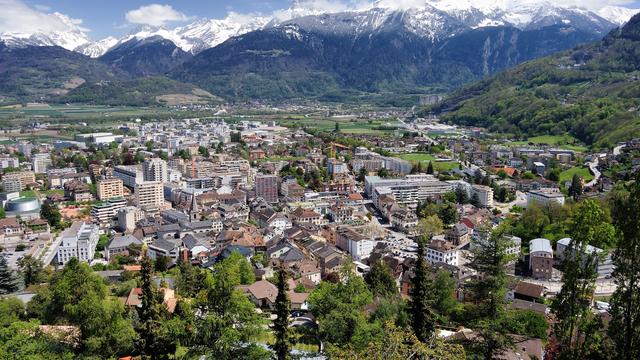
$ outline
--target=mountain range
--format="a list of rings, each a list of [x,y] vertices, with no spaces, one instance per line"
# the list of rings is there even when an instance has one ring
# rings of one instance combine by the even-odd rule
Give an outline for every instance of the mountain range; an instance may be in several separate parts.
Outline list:
[[[552,134],[570,134],[585,143],[606,148],[620,141],[640,136],[640,52],[640,13],[622,27],[612,31],[602,40],[525,63],[456,91],[440,103],[424,110],[422,115],[437,113],[444,120],[452,123],[485,127],[493,131],[513,134],[517,137],[524,138],[534,135]]]
[[[111,88],[122,88],[122,81],[132,86],[142,84],[131,80],[152,77],[143,86],[149,94],[143,102],[167,94],[162,88],[151,91],[153,84],[166,85],[165,77],[186,86],[169,86],[170,90],[186,90],[188,100],[195,93],[220,96],[228,101],[261,99],[278,100],[312,96],[320,100],[339,101],[371,93],[394,97],[415,97],[420,94],[444,93],[517,64],[601,38],[627,20],[633,10],[608,6],[596,12],[561,6],[538,0],[528,0],[499,2],[488,0],[430,0],[420,7],[404,9],[386,7],[376,3],[366,8],[329,13],[311,6],[306,1],[295,1],[291,7],[268,16],[232,14],[221,20],[201,19],[191,24],[173,29],[144,27],[118,39],[111,37],[95,42],[89,41],[84,31],[67,19],[73,31],[65,33],[35,34],[1,33],[0,62],[0,99],[7,101],[26,100],[112,102],[105,98],[112,91],[101,91],[101,96],[91,100],[89,90],[109,83]],[[35,64],[38,71],[30,71]]]

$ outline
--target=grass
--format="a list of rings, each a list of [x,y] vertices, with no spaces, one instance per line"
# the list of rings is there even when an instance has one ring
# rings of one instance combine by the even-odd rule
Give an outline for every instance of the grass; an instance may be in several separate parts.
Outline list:
[[[450,171],[459,167],[459,162],[455,161],[437,161],[436,157],[431,154],[427,153],[409,153],[405,154],[402,154],[397,157],[408,161],[412,163],[422,162],[422,164],[425,170],[431,160],[435,171],[442,172]]]
[[[21,197],[33,198],[37,198],[35,191],[31,190],[23,190],[25,191],[21,191],[20,194]]]
[[[519,141],[509,143],[515,146],[523,146],[527,145],[531,143],[536,145],[545,144],[551,146],[557,147],[563,149],[572,150],[578,152],[585,152],[589,149],[585,146],[578,140],[570,135],[566,134],[564,135],[546,135],[531,137],[524,141]]]
[[[591,181],[594,177],[590,172],[587,167],[580,166],[576,166],[561,172],[560,177],[560,183],[564,183],[568,181],[571,181],[575,173],[576,174],[583,178],[585,182]]]
[[[309,344],[296,342],[296,343],[292,345],[292,349],[313,353],[317,353],[319,350],[319,346],[316,344]],[[255,337],[253,340],[258,343],[261,343],[269,345],[273,345],[275,342],[275,336],[271,331],[263,333],[259,336]]]

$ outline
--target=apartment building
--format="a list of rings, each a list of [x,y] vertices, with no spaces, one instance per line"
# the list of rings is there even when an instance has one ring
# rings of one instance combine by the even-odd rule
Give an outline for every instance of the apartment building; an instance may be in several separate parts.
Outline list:
[[[97,195],[99,200],[108,200],[114,198],[120,198],[124,196],[124,191],[123,180],[116,178],[109,179],[102,179],[97,181]]]
[[[158,181],[153,182],[144,182],[137,184],[135,188],[136,202],[136,206],[140,208],[147,207],[160,207],[164,205],[164,200],[163,183]]]
[[[271,203],[278,203],[278,176],[274,175],[270,175],[258,174],[255,179],[255,187],[256,197],[263,198],[266,202]]]
[[[67,229],[60,234],[61,239],[56,252],[56,263],[59,265],[64,265],[70,260],[75,257],[82,262],[90,262],[94,257],[96,248],[99,238],[99,230],[98,226],[92,224],[88,224],[81,221],[76,221]]]
[[[167,162],[160,158],[152,158],[150,159],[146,159],[143,164],[143,175],[144,181],[156,182],[160,182],[164,183],[169,181],[168,172],[168,167]]]
[[[38,174],[47,172],[48,168],[52,165],[52,161],[49,153],[39,153],[32,156],[32,169],[34,173]]]
[[[144,177],[143,172],[141,167],[133,165],[131,166],[116,166],[113,170],[113,177],[123,180],[123,185],[129,188],[134,189],[137,184],[144,182]]]

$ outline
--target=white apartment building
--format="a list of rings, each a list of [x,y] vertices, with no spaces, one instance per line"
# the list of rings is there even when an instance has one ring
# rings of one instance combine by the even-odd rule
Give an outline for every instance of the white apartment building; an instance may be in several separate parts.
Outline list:
[[[128,233],[133,232],[135,228],[137,223],[144,218],[145,214],[141,209],[131,206],[120,209],[117,213],[117,217],[118,225],[119,229],[123,231]]]
[[[18,168],[19,166],[19,159],[8,156],[5,156],[0,158],[0,169],[13,168]]]
[[[135,188],[136,202],[136,206],[140,208],[145,207],[160,207],[164,204],[164,200],[163,183],[158,181],[153,182],[144,182],[137,184]]]
[[[127,205],[127,201],[123,198],[112,198],[102,203],[94,205],[91,211],[91,215],[95,222],[101,225],[110,225],[115,217],[118,211],[123,208]]]
[[[144,181],[155,181],[164,183],[169,181],[168,170],[168,165],[166,161],[160,158],[152,158],[144,161],[143,166],[143,175]]]
[[[52,164],[52,162],[49,153],[40,153],[32,155],[32,169],[35,174],[41,173],[46,173],[48,169]]]
[[[134,165],[130,166],[126,166],[116,166],[113,170],[113,177],[123,180],[123,185],[131,189],[135,188],[137,184],[144,182],[144,177],[143,172],[140,166],[136,166]]]
[[[481,206],[486,208],[490,208],[494,206],[493,197],[493,191],[491,187],[482,185],[472,185],[472,196],[477,194]]]
[[[70,260],[75,257],[82,262],[90,262],[94,257],[96,248],[99,238],[98,226],[91,224],[87,224],[81,221],[76,221],[67,229],[60,234],[61,239],[56,252],[56,262],[60,265],[64,265]]]
[[[553,188],[546,188],[544,189],[528,191],[527,196],[527,205],[531,205],[535,203],[538,203],[542,205],[546,205],[554,202],[560,205],[564,205],[565,201],[565,197],[559,189]]]
[[[427,247],[427,253],[426,260],[431,264],[435,264],[439,262],[445,263],[449,265],[458,266],[459,262],[459,252],[457,248],[452,244],[444,240],[439,240],[433,239]]]
[[[369,176],[365,177],[365,192],[372,200],[375,206],[379,208],[379,198],[383,195],[392,195],[398,204],[403,205],[415,205],[430,198],[435,198],[443,195],[453,189],[453,185],[445,182],[440,181],[432,175],[421,174],[417,175],[408,175],[403,178],[389,179],[384,179],[377,176]]]

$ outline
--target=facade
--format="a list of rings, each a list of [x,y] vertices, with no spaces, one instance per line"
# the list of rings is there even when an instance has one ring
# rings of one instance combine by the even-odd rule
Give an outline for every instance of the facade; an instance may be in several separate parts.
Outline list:
[[[82,262],[89,262],[94,259],[95,249],[99,239],[99,230],[97,226],[92,224],[88,224],[81,221],[75,221],[72,226],[61,233],[61,237],[56,254],[56,261],[58,265],[64,265],[70,260],[75,257]]]
[[[118,211],[126,206],[127,202],[124,198],[113,198],[102,203],[94,205],[91,211],[91,215],[95,222],[101,225],[110,225],[115,217]]]
[[[123,231],[128,233],[133,232],[135,228],[137,223],[144,218],[144,212],[136,207],[131,206],[125,207],[119,209],[117,213],[117,220],[119,229]]]
[[[120,198],[124,196],[124,192],[123,181],[117,178],[113,178],[109,179],[103,179],[97,181],[97,195],[99,200],[108,200],[114,198]]]
[[[256,197],[260,197],[264,199],[267,203],[278,203],[278,176],[274,175],[266,175],[260,174],[255,176],[255,187]]]
[[[32,171],[20,171],[9,173],[4,175],[2,179],[5,192],[17,192],[21,191],[25,189],[27,185],[35,182],[35,173]]]
[[[452,244],[444,240],[439,240],[433,239],[427,247],[427,261],[431,264],[435,264],[440,262],[445,263],[449,265],[458,266],[459,260],[459,253],[457,248]]]
[[[472,196],[477,194],[481,206],[487,208],[493,207],[494,204],[493,199],[493,191],[491,187],[482,185],[472,185]]]
[[[533,278],[540,279],[549,279],[552,277],[553,265],[553,251],[549,240],[547,239],[540,238],[531,240],[529,246],[530,250],[529,269]]]
[[[40,153],[32,155],[32,169],[34,173],[38,174],[42,173],[46,173],[48,169],[52,164],[52,162],[49,153]]]
[[[160,158],[152,158],[144,160],[143,169],[143,175],[144,181],[160,182],[164,183],[169,181],[168,174],[168,167],[167,162]]]
[[[408,175],[403,178],[389,179],[384,179],[377,176],[369,176],[365,177],[365,192],[372,200],[375,206],[380,209],[379,199],[384,195],[391,195],[399,205],[415,205],[428,199],[435,199],[454,189],[452,184],[440,181],[432,175],[427,175],[421,174],[419,175]]]
[[[409,161],[403,160],[398,158],[390,157],[381,157],[384,162],[384,168],[388,170],[390,173],[397,174],[407,174],[411,173],[413,166]]]
[[[123,180],[123,185],[131,189],[135,188],[137,184],[144,182],[144,177],[142,169],[138,166],[116,166],[113,170],[113,177]]]
[[[136,200],[136,206],[140,208],[147,207],[160,207],[164,205],[164,200],[163,183],[156,181],[154,182],[144,182],[137,184],[135,188]]]
[[[546,205],[552,203],[556,203],[560,205],[564,205],[565,201],[565,197],[559,189],[553,188],[546,188],[544,189],[528,191],[527,196],[527,205],[531,205],[535,203],[538,203],[542,205]]]
[[[584,250],[585,255],[596,256],[597,260],[595,266],[599,278],[607,278],[611,277],[615,268],[610,254],[606,253],[601,249],[590,245],[587,245]],[[572,238],[563,238],[558,241],[556,245],[556,260],[560,262],[564,260],[567,256],[571,256],[569,247],[572,241]]]
[[[19,166],[19,159],[8,156],[4,156],[0,158],[0,169],[5,170],[3,169],[12,168],[18,168]]]

